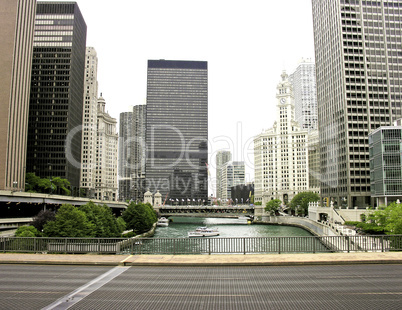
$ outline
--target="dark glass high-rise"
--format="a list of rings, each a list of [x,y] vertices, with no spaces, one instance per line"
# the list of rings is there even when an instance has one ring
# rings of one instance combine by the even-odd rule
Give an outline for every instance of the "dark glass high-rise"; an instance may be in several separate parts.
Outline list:
[[[86,40],[86,25],[78,6],[76,2],[38,2],[36,15],[33,56],[28,131],[27,156],[27,172],[32,172],[41,177],[59,177],[68,179],[74,190],[80,186],[81,132],[83,109],[83,104]]]
[[[203,61],[186,61],[148,60],[146,128],[146,187],[154,194],[158,189],[163,197],[163,203],[186,204],[202,204],[207,202],[208,190],[208,175],[207,171],[208,153],[208,85],[207,62]]]

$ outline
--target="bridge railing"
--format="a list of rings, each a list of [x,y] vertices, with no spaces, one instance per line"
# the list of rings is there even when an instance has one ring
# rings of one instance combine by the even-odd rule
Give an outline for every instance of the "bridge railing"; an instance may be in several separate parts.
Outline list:
[[[132,254],[136,255],[145,254],[225,254],[306,253],[341,252],[375,252],[402,251],[402,235],[386,235],[382,236],[374,235],[366,236],[314,236],[292,237],[258,237],[236,238],[143,238],[139,239],[107,238],[44,238],[0,237],[0,252],[49,253],[74,253],[121,254]]]

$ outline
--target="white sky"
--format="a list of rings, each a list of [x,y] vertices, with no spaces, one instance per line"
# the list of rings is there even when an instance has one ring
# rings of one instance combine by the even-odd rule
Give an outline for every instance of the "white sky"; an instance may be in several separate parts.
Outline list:
[[[87,24],[87,45],[95,48],[98,55],[98,75],[99,89],[106,101],[106,108],[111,116],[119,120],[119,113],[128,111],[129,106],[146,103],[147,60],[152,59],[208,61],[209,113],[209,160],[212,183],[214,183],[216,152],[221,149],[231,150],[234,160],[245,160],[246,166],[247,182],[254,179],[252,144],[252,138],[263,130],[272,127],[274,121],[276,100],[276,87],[283,69],[292,74],[301,58],[314,58],[314,48],[311,5],[311,0],[249,0],[245,1],[223,0],[76,0]],[[210,185],[209,193],[216,193],[214,188]]]

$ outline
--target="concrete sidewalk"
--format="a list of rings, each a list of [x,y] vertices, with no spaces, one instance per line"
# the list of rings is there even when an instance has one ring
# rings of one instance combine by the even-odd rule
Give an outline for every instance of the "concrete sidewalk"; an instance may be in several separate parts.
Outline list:
[[[83,255],[79,254],[75,255],[63,254],[32,254],[0,253],[0,264],[37,264],[44,265],[48,264],[61,265],[88,265],[111,266],[279,266],[312,265],[359,264],[402,264],[402,252],[377,252],[371,253],[364,252],[360,253],[328,253],[306,254],[275,254],[223,255],[118,255],[97,255],[91,254]]]

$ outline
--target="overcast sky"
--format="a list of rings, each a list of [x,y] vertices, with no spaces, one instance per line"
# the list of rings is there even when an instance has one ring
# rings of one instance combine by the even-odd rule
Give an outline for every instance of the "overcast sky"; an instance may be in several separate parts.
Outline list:
[[[276,87],[283,69],[292,74],[301,58],[314,58],[314,49],[311,4],[311,0],[249,0],[245,1],[213,0],[194,1],[190,0],[76,0],[87,24],[87,45],[95,48],[98,55],[98,73],[99,89],[106,101],[106,108],[111,116],[119,119],[119,113],[129,111],[129,106],[146,103],[147,59],[183,60],[208,61],[209,112],[209,158],[211,177],[215,177],[215,155],[218,150],[223,149],[232,151],[233,159],[246,162],[247,182],[254,179],[253,165],[252,138],[263,130],[272,127],[274,121],[276,98]],[[210,193],[215,193],[215,189],[210,187]]]

